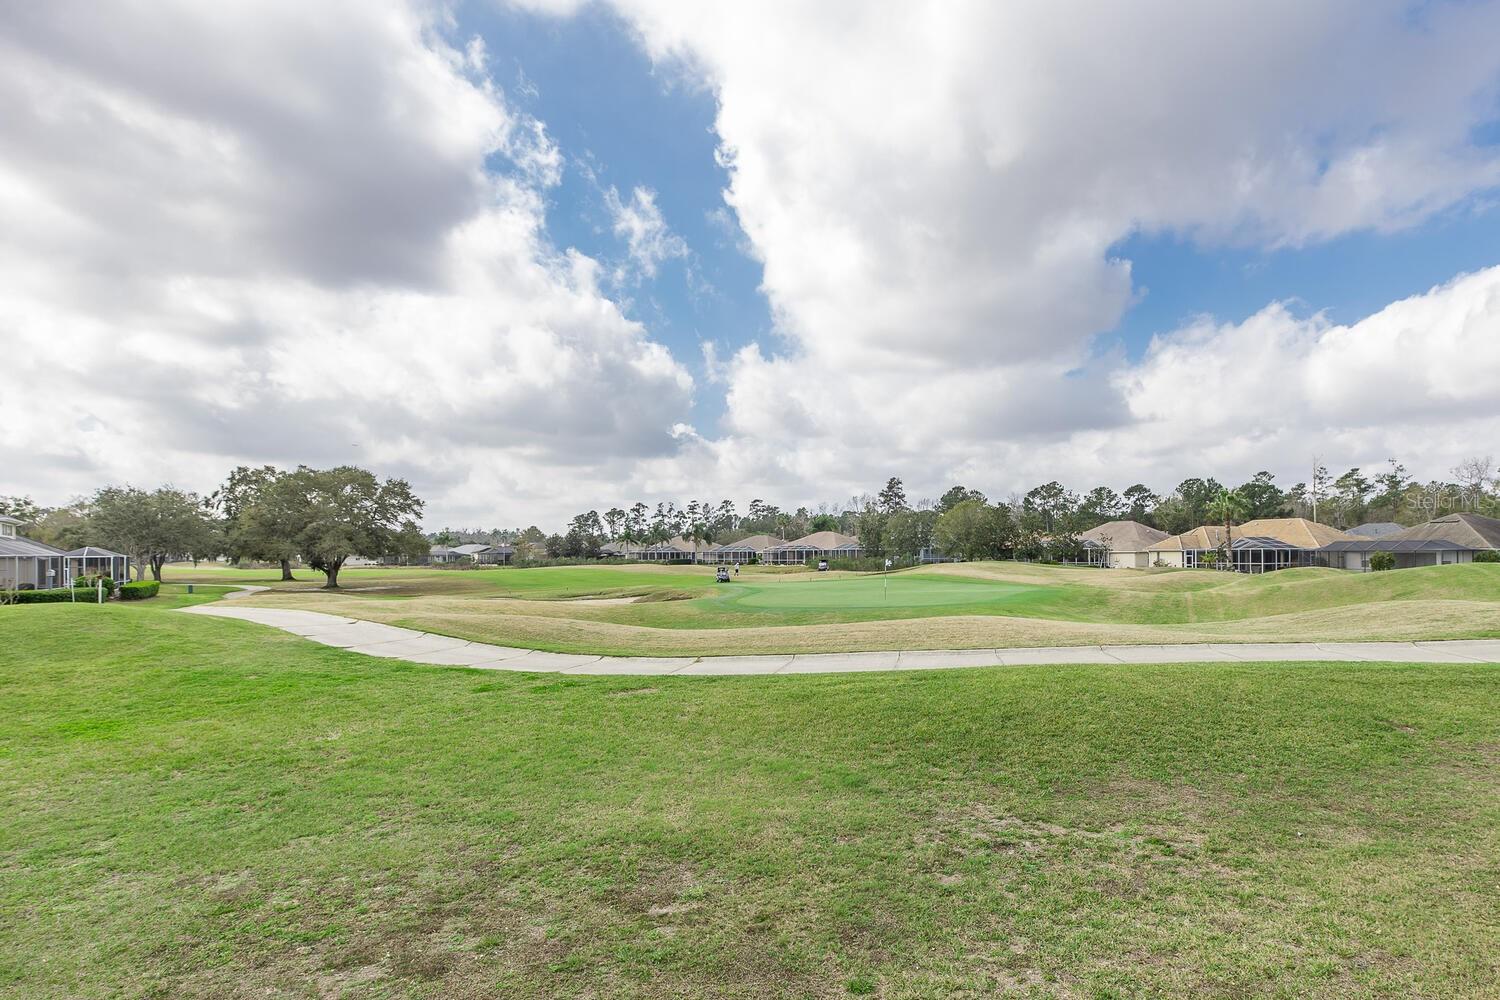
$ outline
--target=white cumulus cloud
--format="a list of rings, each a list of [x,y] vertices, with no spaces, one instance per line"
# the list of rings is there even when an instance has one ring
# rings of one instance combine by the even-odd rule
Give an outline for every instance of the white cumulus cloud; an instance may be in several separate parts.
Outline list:
[[[1207,247],[1293,248],[1352,234],[1389,234],[1481,198],[1500,184],[1500,153],[1474,139],[1500,109],[1500,2],[1410,4],[1402,0],[1270,0],[1262,4],[981,2],[611,2],[653,60],[712,89],[731,228],[759,262],[776,329],[764,342],[726,346],[705,329],[704,387],[615,298],[691,251],[662,215],[652,181],[603,194],[626,263],[595,260],[551,241],[545,215],[565,159],[543,123],[518,111],[488,75],[488,51],[437,1],[208,3],[171,0],[131,9],[62,0],[7,6],[0,16],[0,335],[8,378],[0,489],[54,502],[107,481],[212,486],[232,462],[358,462],[413,478],[438,523],[556,521],[579,508],[671,494],[833,500],[903,474],[919,496],[960,480],[998,494],[1045,479],[1168,486],[1186,474],[1242,475],[1323,454],[1336,464],[1376,464],[1393,454],[1431,475],[1497,438],[1497,271],[1477,271],[1344,327],[1276,302],[1240,323],[1210,316],[1162,334],[1135,360],[1100,342],[1140,293],[1118,247],[1134,234],[1170,234]],[[693,404],[701,392],[724,393],[717,430]],[[565,17],[577,2],[526,3]]]
[[[1383,408],[1339,380],[1318,386],[1323,403],[1284,409],[1285,422],[1246,411],[1219,429],[1227,437],[1212,450],[1172,431],[1136,393],[1167,391],[1149,375],[1166,361],[1156,352],[1138,366],[1098,346],[1139,293],[1115,246],[1135,234],[1173,234],[1209,247],[1293,248],[1349,234],[1397,232],[1500,183],[1500,151],[1474,142],[1475,131],[1500,115],[1500,3],[1412,5],[1401,0],[1274,0],[1265,4],[969,2],[679,3],[668,0],[611,0],[658,65],[697,77],[716,94],[720,157],[730,176],[725,196],[760,262],[780,339],[744,348],[727,361],[728,409],[714,452],[729,483],[756,471],[794,495],[842,495],[901,472],[933,490],[960,474],[999,490],[1042,476],[1115,481],[1213,471],[1241,475],[1252,454],[1278,468],[1330,433],[1343,435],[1350,461],[1381,460],[1400,433],[1376,426]],[[1275,307],[1240,328],[1272,400],[1309,383],[1305,338],[1333,334]],[[1451,454],[1471,429],[1434,382],[1404,388],[1424,413],[1450,413]],[[1470,355],[1470,369],[1490,384],[1500,375],[1489,354]],[[1461,311],[1476,292],[1462,281],[1440,296]],[[1357,435],[1343,421],[1367,403],[1373,420]],[[1166,338],[1196,358],[1192,331]],[[576,3],[527,5],[567,15]],[[1430,334],[1412,332],[1405,344],[1419,351]],[[1194,386],[1190,398],[1220,391]]]
[[[597,262],[548,243],[544,194],[559,178],[562,157],[541,123],[515,111],[484,73],[484,45],[450,46],[441,10],[402,3],[162,3],[145,10],[60,2],[8,7],[0,37],[0,95],[5,156],[0,159],[0,335],[7,361],[7,430],[0,442],[0,489],[54,502],[110,481],[211,488],[234,462],[356,462],[413,478],[438,520],[498,521],[565,514],[574,483],[579,494],[674,451],[674,427],[688,415],[694,386],[688,372],[599,289]]]

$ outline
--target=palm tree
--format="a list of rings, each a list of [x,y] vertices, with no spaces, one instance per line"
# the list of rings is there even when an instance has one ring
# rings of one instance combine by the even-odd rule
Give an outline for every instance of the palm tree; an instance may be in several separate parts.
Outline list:
[[[1209,512],[1217,518],[1222,518],[1225,530],[1223,546],[1225,554],[1224,566],[1233,568],[1232,553],[1232,526],[1235,519],[1242,518],[1248,508],[1247,499],[1239,489],[1227,489],[1221,487],[1208,505]]]

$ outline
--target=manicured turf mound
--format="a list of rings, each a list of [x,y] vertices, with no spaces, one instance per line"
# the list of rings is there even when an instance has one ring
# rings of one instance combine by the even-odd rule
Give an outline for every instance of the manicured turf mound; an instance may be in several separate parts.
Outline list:
[[[0,993],[18,996],[268,996],[745,997],[1073,995],[1488,996],[1500,979],[1493,934],[1500,837],[1500,672],[1491,667],[1342,664],[1020,668],[815,677],[581,678],[420,667],[324,648],[271,629],[161,610],[191,600],[172,588],[141,604],[0,608],[0,927]]]
[[[1028,601],[1040,600],[1048,594],[1048,588],[973,579],[903,574],[771,582],[759,585],[730,585],[725,588],[724,603],[732,607],[762,610],[851,610],[886,609],[902,613],[913,609],[970,605],[1005,606],[1012,611]]]
[[[470,570],[395,569],[355,570],[345,574],[346,589],[336,594],[320,593],[316,575],[283,586],[272,573],[206,571],[195,579],[264,583],[276,589],[247,599],[254,605],[322,611],[486,642],[566,652],[662,656],[1133,643],[1409,640],[1500,637],[1500,565],[1455,565],[1369,574],[1302,568],[1257,576],[1201,571],[1114,571],[1007,563],[976,563],[927,567],[890,574],[776,572],[749,566],[729,584],[715,584],[711,567],[616,566]],[[171,568],[173,578],[191,578],[188,568]]]

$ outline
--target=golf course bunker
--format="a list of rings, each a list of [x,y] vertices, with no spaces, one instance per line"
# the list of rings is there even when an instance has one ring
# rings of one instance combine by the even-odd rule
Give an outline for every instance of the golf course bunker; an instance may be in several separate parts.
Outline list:
[[[748,586],[733,598],[735,604],[749,608],[796,611],[854,609],[909,608],[1020,603],[1045,595],[1049,588],[958,578],[897,575],[888,577],[836,578]]]

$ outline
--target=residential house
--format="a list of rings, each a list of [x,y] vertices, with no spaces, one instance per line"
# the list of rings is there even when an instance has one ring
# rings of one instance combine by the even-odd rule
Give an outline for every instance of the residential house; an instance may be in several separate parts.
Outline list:
[[[763,554],[763,562],[774,565],[803,564],[810,560],[859,559],[865,554],[856,537],[833,531],[815,532],[790,542],[779,543],[767,549]]]
[[[454,547],[453,552],[463,559],[477,564],[488,565],[505,565],[512,561],[514,554],[514,547],[508,544],[465,543]]]
[[[703,554],[702,562],[721,565],[747,564],[764,558],[764,554],[774,546],[780,544],[780,540],[765,534],[759,534],[735,541],[714,546]]]
[[[1472,562],[1475,552],[1500,549],[1500,520],[1469,512],[1460,512],[1446,515],[1384,537],[1351,539],[1332,543],[1325,550],[1331,566],[1356,571],[1369,571],[1371,556],[1378,551],[1393,554],[1397,569]]]
[[[679,535],[665,541],[646,546],[637,554],[642,561],[675,563],[688,562],[696,562],[703,546]]]
[[[1227,566],[1221,566],[1219,559],[1225,540],[1224,525],[1204,525],[1157,542],[1147,548],[1152,564],[1190,568],[1212,566],[1231,569],[1238,572],[1258,573],[1299,566],[1326,565],[1327,557],[1323,550],[1330,543],[1354,540],[1338,529],[1303,518],[1266,518],[1252,520],[1232,528],[1229,538]]]
[[[1389,537],[1405,530],[1405,526],[1394,522],[1368,522],[1351,528],[1344,529],[1346,533],[1357,538],[1373,539]]]
[[[1117,520],[1108,522],[1082,532],[1078,536],[1084,547],[1090,563],[1113,568],[1128,568],[1145,569],[1151,565],[1150,547],[1170,537],[1167,532],[1130,520]]]
[[[66,551],[18,535],[21,520],[8,516],[0,516],[0,589],[27,590],[66,587],[79,577],[101,573],[121,583],[128,579],[130,560],[125,555],[92,546]]]

